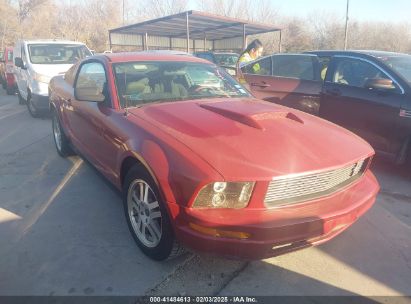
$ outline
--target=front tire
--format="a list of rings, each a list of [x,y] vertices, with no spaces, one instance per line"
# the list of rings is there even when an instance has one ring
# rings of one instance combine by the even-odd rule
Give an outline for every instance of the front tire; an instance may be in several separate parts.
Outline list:
[[[135,241],[144,254],[153,259],[159,261],[177,256],[184,252],[183,247],[180,246],[175,239],[171,224],[165,204],[160,195],[158,187],[151,176],[147,171],[136,165],[131,168],[125,178],[123,186],[123,204],[127,223],[130,231]]]
[[[18,89],[17,88],[17,92],[19,103],[20,105],[24,105],[26,102],[21,95]]]
[[[71,148],[68,140],[61,126],[59,118],[57,112],[53,109],[52,116],[52,125],[53,137],[58,154],[62,157],[66,157],[73,154],[73,152]]]
[[[32,98],[30,94],[28,94],[27,97],[27,107],[30,114],[33,118],[38,118],[40,116],[39,111],[34,105],[32,101]]]

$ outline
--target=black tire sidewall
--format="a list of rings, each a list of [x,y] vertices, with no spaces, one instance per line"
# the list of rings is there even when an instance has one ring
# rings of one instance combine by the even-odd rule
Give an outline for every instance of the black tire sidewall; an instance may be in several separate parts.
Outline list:
[[[27,95],[27,100],[26,102],[28,110],[31,116],[35,118],[39,117],[39,115],[38,111],[32,103],[30,94]],[[31,105],[35,110],[34,112],[32,108],[31,110]]]
[[[52,113],[52,124],[53,140],[55,144],[56,149],[59,155],[63,157],[66,157],[71,154],[71,148],[62,128],[59,117],[56,111],[53,108]],[[60,124],[59,125],[61,137],[61,150],[59,150],[54,134],[54,124],[56,123]]]
[[[19,103],[20,105],[24,105],[26,102],[22,97],[18,89],[17,88],[17,92]]]
[[[6,90],[7,95],[12,95],[16,92],[14,92],[14,88],[11,88],[7,87]]]
[[[125,178],[123,185],[122,195],[123,197],[123,204],[126,220],[131,234],[139,248],[149,257],[155,260],[159,261],[167,259],[170,255],[175,241],[174,235],[167,210],[164,201],[154,180],[148,172],[140,166],[135,165],[130,169]],[[155,247],[151,248],[144,245],[138,238],[133,229],[129,216],[128,211],[127,198],[130,185],[136,179],[144,180],[149,185],[156,195],[159,205],[162,217],[161,223],[162,227],[162,235],[159,244]]]

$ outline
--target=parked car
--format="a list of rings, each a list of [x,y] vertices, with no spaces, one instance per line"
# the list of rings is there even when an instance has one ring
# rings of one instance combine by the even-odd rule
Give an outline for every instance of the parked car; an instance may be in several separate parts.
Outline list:
[[[15,92],[15,86],[16,84],[13,72],[14,72],[13,53],[13,49],[10,47],[6,47],[4,50],[2,57],[0,57],[0,79],[3,87],[6,91],[8,95],[13,95]]]
[[[236,65],[239,58],[239,56],[237,53],[227,52],[219,52],[205,51],[203,52],[196,52],[195,51],[194,56],[205,59],[222,67],[226,69],[226,70],[230,75],[235,76],[236,74]]]
[[[53,135],[57,151],[63,157],[75,151],[87,159],[122,192],[125,215],[132,236],[143,252],[153,259],[162,260],[180,251],[182,245],[195,249],[222,255],[253,259],[273,256],[327,241],[344,230],[373,205],[379,188],[378,182],[368,168],[374,153],[369,144],[345,129],[311,115],[254,98],[226,73],[207,61],[187,55],[142,52],[138,53],[108,54],[82,60],[62,75],[54,77],[49,84]],[[197,73],[209,75],[203,82],[194,82]]]
[[[17,86],[17,92],[20,103],[26,103],[29,111],[34,118],[49,111],[48,89],[48,85],[51,78],[56,75],[66,72],[74,63],[83,58],[91,55],[91,53],[83,43],[71,41],[59,40],[19,40],[14,47],[15,75]]]
[[[281,55],[273,55],[257,61],[263,67],[258,74],[252,71],[252,66],[255,62],[243,68],[243,74],[253,94],[258,98],[299,109],[319,116],[347,128],[367,140],[380,153],[388,156],[400,164],[405,162],[407,155],[411,157],[411,56],[406,54],[372,51],[318,51],[307,54]]]

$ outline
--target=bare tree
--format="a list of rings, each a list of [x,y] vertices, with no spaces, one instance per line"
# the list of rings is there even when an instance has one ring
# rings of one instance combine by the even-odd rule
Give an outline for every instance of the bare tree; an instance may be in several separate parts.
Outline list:
[[[272,6],[271,2],[267,0],[244,0],[240,1],[236,0],[198,0],[197,4],[203,12],[204,11],[224,16],[252,21],[257,21],[263,23],[274,23],[276,18],[278,17],[278,10]]]
[[[18,0],[18,18],[20,23],[21,23],[32,13],[34,9],[47,2],[49,1],[47,0]]]
[[[138,8],[146,18],[156,18],[174,14],[182,12],[187,10],[188,4],[188,0],[143,0],[139,1]]]
[[[108,30],[122,25],[123,7],[124,2],[124,15],[127,19],[128,24],[181,12],[188,9],[189,0],[141,0],[137,2],[132,0],[115,0],[110,1],[92,0],[79,1],[53,0],[0,0],[0,38],[3,45],[13,45],[18,38],[63,38],[82,41],[98,51],[107,50],[108,42]],[[306,18],[301,18],[282,16],[277,8],[268,0],[196,0],[197,6],[202,10],[210,13],[257,22],[275,25],[283,28],[283,51],[290,52],[296,52],[314,49],[342,49],[344,41],[344,16],[335,15],[325,11],[315,11]],[[351,19],[349,33],[348,46],[352,49],[375,49],[402,52],[411,52],[411,28],[409,23],[401,23],[361,22]],[[278,35],[271,33],[250,37],[250,39],[261,38],[267,54],[278,50]]]

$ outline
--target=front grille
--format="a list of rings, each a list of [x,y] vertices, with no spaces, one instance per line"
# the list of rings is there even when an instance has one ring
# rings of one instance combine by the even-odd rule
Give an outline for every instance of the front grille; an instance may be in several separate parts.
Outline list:
[[[334,170],[311,174],[305,174],[289,176],[273,179],[270,183],[264,201],[267,207],[274,207],[287,204],[291,204],[313,199],[330,194],[353,182],[355,180],[361,176],[367,167],[369,159],[365,159],[356,163]]]

